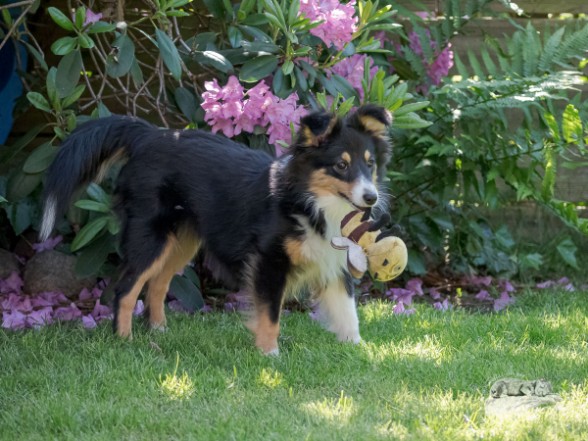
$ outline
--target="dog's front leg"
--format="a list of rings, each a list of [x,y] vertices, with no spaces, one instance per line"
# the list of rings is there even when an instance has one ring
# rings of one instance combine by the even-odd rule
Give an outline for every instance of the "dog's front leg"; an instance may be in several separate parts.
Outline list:
[[[359,325],[353,288],[353,283],[350,275],[345,272],[340,278],[330,282],[320,293],[318,297],[319,318],[325,325],[329,331],[334,332],[340,341],[347,341],[355,343],[360,343],[361,339],[359,331]]]

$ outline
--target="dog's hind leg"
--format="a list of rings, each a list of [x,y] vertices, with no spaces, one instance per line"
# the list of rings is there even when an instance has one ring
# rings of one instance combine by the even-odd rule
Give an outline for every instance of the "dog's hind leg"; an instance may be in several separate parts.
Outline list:
[[[199,247],[199,241],[197,237],[188,227],[184,227],[168,239],[168,244],[170,244],[170,251],[166,258],[161,271],[153,276],[148,283],[146,316],[152,329],[165,330],[166,325],[166,321],[164,309],[164,301],[169,288],[170,283],[174,275],[181,270],[187,265],[197,252]]]
[[[148,221],[139,218],[130,220],[123,231],[122,244],[125,254],[124,273],[115,286],[114,313],[113,330],[121,337],[131,337],[132,323],[132,314],[139,296],[145,284],[149,280],[161,272],[162,268],[172,252],[174,244],[164,232],[160,234],[147,226]]]

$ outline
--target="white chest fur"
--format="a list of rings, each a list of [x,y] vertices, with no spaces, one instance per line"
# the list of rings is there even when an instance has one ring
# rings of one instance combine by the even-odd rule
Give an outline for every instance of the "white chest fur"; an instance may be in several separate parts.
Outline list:
[[[308,285],[312,288],[323,288],[336,280],[339,280],[347,266],[347,256],[346,251],[334,249],[330,243],[333,237],[341,235],[340,225],[343,218],[352,208],[346,201],[334,196],[316,198],[316,208],[322,210],[326,223],[325,236],[318,234],[311,226],[306,218],[299,216],[298,220],[304,230],[304,234],[300,249],[303,264],[296,269],[294,285]]]

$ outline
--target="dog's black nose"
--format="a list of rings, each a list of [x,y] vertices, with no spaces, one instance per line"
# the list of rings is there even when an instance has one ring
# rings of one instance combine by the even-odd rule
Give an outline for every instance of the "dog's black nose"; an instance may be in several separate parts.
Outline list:
[[[373,206],[376,202],[378,197],[376,193],[365,193],[363,196],[363,198],[365,202],[368,206]]]

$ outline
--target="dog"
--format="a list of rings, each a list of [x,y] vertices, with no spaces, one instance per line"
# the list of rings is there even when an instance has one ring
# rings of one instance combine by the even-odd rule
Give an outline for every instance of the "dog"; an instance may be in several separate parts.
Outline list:
[[[146,317],[152,329],[166,329],[164,302],[172,277],[202,250],[222,281],[242,287],[251,295],[252,316],[247,325],[255,336],[255,344],[265,354],[278,354],[279,318],[284,297],[306,285],[317,298],[320,317],[339,340],[359,343],[361,339],[353,290],[353,280],[348,271],[346,253],[331,246],[332,237],[340,235],[341,220],[352,210],[386,209],[386,199],[379,188],[392,152],[387,135],[392,119],[390,112],[376,105],[364,105],[342,119],[323,110],[310,113],[301,119],[300,128],[288,154],[276,159],[264,152],[246,147],[222,136],[199,130],[160,129],[141,119],[116,115],[84,123],[66,138],[47,173],[43,198],[44,204],[40,233],[42,241],[50,236],[57,220],[63,216],[76,189],[93,180],[99,180],[114,162],[126,160],[116,180],[116,207],[121,219],[122,275],[115,285],[113,330],[121,337],[131,337],[132,312],[142,289],[146,284]]]

